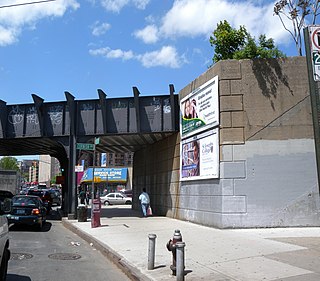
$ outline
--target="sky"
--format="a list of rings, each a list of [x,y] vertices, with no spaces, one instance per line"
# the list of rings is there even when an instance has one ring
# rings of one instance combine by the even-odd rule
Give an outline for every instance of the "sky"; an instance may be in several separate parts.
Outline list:
[[[101,89],[107,94],[107,98],[133,97],[132,86],[137,87],[142,96],[169,94],[169,84],[173,84],[176,93],[207,70],[212,63],[214,50],[208,39],[220,21],[227,20],[235,29],[243,24],[254,37],[263,34],[274,39],[278,47],[289,56],[297,55],[291,36],[282,26],[278,17],[273,15],[273,8],[275,1],[261,0],[250,1],[242,0],[121,0],[52,0],[48,2],[33,0],[0,0],[0,99],[9,104],[34,103],[31,94],[39,95],[46,102],[65,101],[65,91],[70,92],[77,100],[98,99],[97,89]],[[20,5],[31,2],[42,2],[26,5]]]

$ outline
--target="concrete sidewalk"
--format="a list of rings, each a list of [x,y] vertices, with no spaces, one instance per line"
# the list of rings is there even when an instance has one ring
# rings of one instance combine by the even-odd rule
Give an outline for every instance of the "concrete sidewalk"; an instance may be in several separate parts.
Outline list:
[[[185,245],[185,280],[202,280],[225,281],[229,280],[246,281],[272,280],[293,281],[320,281],[320,227],[251,229],[239,229],[221,230],[202,226],[191,223],[165,217],[155,217],[141,218],[139,212],[131,210],[131,206],[119,207],[109,206],[102,209],[101,218],[101,227],[91,228],[90,218],[87,222],[80,222],[63,218],[63,224],[83,238],[114,261],[134,280],[176,280],[176,277],[171,275],[170,266],[172,262],[172,254],[166,249],[166,244],[172,237],[175,229],[180,229]],[[156,234],[155,270],[147,270],[148,262],[148,234]]]

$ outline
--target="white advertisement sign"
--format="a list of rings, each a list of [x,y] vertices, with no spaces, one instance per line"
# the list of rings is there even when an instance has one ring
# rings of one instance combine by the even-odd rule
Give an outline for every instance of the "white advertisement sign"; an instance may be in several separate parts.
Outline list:
[[[75,168],[75,172],[83,172],[84,170],[84,166],[76,165]]]
[[[101,167],[106,167],[107,165],[107,154],[105,153],[101,153]]]
[[[180,101],[181,116],[180,129],[181,137],[182,139],[213,127],[219,125],[219,109],[218,86],[218,76],[217,76],[202,85]]]
[[[190,138],[182,140],[180,144],[180,181],[191,180],[195,180],[213,178],[219,178],[219,135],[218,137],[219,130],[217,127],[216,129],[210,130],[206,132]]]

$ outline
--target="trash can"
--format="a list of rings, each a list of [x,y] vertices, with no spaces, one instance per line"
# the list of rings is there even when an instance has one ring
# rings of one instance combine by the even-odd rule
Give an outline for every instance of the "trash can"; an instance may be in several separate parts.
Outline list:
[[[85,205],[81,204],[77,206],[77,212],[78,222],[86,222],[87,220],[87,207]]]

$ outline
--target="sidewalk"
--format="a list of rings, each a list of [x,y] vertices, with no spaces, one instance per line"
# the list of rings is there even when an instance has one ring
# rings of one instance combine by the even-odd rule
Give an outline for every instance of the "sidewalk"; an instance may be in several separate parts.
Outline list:
[[[320,281],[320,227],[252,229],[238,229],[222,230],[206,227],[191,223],[165,217],[155,217],[141,218],[139,212],[131,210],[131,206],[118,207],[114,206],[103,207],[101,214],[101,227],[91,228],[90,218],[87,222],[80,222],[63,218],[63,224],[97,248],[114,261],[134,280],[176,280],[176,277],[171,275],[172,254],[166,249],[166,244],[172,237],[175,229],[180,229],[185,245],[185,280],[240,281],[269,281],[273,280],[292,281]],[[148,261],[148,234],[156,234],[155,269],[147,271]]]

